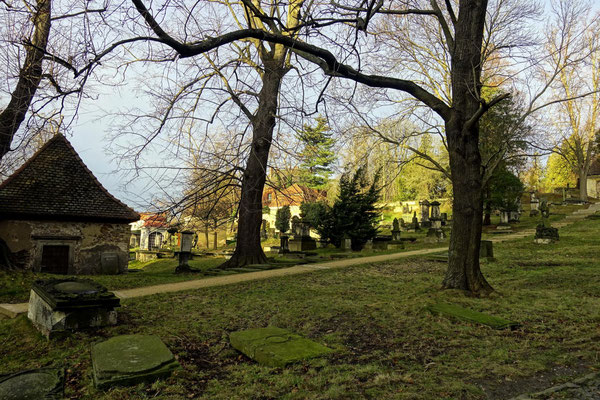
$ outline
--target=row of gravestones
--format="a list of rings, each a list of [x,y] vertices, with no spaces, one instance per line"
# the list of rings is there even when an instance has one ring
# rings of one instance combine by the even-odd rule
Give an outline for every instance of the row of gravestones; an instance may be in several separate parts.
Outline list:
[[[36,328],[49,339],[66,335],[73,331],[114,325],[118,322],[116,309],[120,304],[120,300],[105,288],[91,280],[83,279],[52,279],[35,281],[31,292],[28,317]],[[120,335],[92,345],[91,352],[92,372],[94,384],[98,389],[106,389],[116,386],[127,386],[168,377],[179,365],[172,353],[159,337],[151,335]],[[261,328],[231,333],[230,340],[232,346],[256,361],[271,366],[283,366],[293,362],[330,353],[331,349],[280,328]],[[59,368],[41,368],[0,375],[0,400],[62,399],[64,390],[64,371]]]

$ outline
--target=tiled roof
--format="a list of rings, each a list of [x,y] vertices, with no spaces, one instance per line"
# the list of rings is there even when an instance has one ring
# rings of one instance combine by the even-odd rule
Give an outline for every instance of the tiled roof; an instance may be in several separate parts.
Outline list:
[[[298,184],[294,184],[289,187],[281,190],[277,190],[274,188],[268,188],[264,190],[262,197],[263,206],[275,207],[290,206],[298,206],[305,202],[314,202],[319,200],[323,200],[327,197],[327,192],[310,188]]]
[[[66,138],[59,134],[51,139],[18,170],[0,185],[0,219],[13,218],[36,219],[55,219],[75,221],[115,221],[131,222],[139,220],[140,215],[111,195],[100,183],[82,161]]]

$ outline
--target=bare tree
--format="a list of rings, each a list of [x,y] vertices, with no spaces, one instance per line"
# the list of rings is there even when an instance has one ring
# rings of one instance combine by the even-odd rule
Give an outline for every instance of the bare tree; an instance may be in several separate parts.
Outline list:
[[[255,170],[264,169],[269,147],[268,138],[258,132],[272,132],[275,114],[261,111],[276,110],[276,97],[285,65],[279,55],[291,51],[316,64],[329,76],[348,79],[371,87],[396,90],[410,95],[443,121],[449,156],[450,172],[454,191],[453,208],[453,228],[450,244],[448,269],[443,283],[444,287],[486,293],[493,290],[481,273],[479,262],[479,252],[482,223],[482,192],[484,173],[479,146],[479,120],[489,109],[510,95],[503,94],[487,100],[481,95],[483,66],[482,53],[486,48],[484,41],[488,0],[474,0],[446,1],[442,4],[436,0],[426,2],[406,0],[386,8],[385,1],[364,1],[353,3],[327,5],[313,10],[316,4],[291,3],[293,13],[262,12],[257,3],[246,0],[241,1],[247,14],[270,29],[248,23],[245,28],[223,24],[222,29],[207,36],[201,32],[179,38],[169,34],[140,0],[131,0],[153,34],[126,40],[161,43],[175,51],[179,58],[191,58],[239,41],[258,41],[270,43],[264,61],[265,72],[274,72],[270,79],[264,78],[259,95],[259,104],[264,104],[266,108],[258,108],[252,123],[255,132],[251,156],[244,175],[244,182],[255,184],[242,187],[242,203],[250,208],[240,207],[240,218],[244,211],[251,221],[259,221],[259,194],[264,184],[264,175],[254,175]],[[364,57],[369,51],[369,40],[361,40],[362,31],[368,35],[370,23],[379,18],[390,18],[390,15],[409,19],[433,19],[437,25],[449,67],[450,96],[446,97],[430,90],[407,70],[398,70],[380,76],[363,67]],[[240,238],[245,237],[252,255],[239,248],[237,260],[263,260],[262,250],[256,254],[260,224],[250,223],[239,230]],[[307,26],[319,28],[318,35],[301,37],[297,35],[299,28]],[[539,110],[533,99],[527,112]],[[353,29],[333,29],[338,22]],[[290,28],[287,22],[292,16],[296,27]],[[546,91],[541,89],[536,95],[539,99]],[[194,3],[188,11],[202,3]],[[351,36],[355,40],[344,40]]]
[[[51,21],[51,0],[38,0],[32,14],[33,31],[30,42],[25,46],[26,56],[20,69],[17,83],[11,95],[10,103],[0,113],[0,161],[9,150],[14,136],[23,121],[42,78],[43,70],[42,65],[50,33]]]
[[[564,158],[579,179],[580,200],[587,201],[587,177],[592,162],[598,153],[597,145],[600,111],[600,35],[598,31],[600,23],[592,14],[589,4],[581,2],[568,3],[562,2],[557,4],[558,10],[563,19],[563,26],[583,26],[578,30],[569,30],[565,32],[558,28],[549,32],[548,49],[551,55],[551,63],[558,67],[560,72],[557,81],[553,87],[554,97],[558,102],[555,106],[556,112],[552,121],[559,134],[555,144],[551,150]],[[576,65],[568,64],[568,52],[576,52],[589,55],[582,63]]]

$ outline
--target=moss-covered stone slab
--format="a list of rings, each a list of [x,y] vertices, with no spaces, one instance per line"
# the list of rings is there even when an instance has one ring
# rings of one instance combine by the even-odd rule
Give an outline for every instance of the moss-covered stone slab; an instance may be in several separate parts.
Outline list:
[[[24,371],[12,374],[0,375],[0,399],[5,400],[51,400],[63,398],[64,382],[64,375],[62,369],[46,368]]]
[[[152,382],[160,378],[168,377],[179,365],[170,351],[157,336],[147,335],[122,335],[94,345],[91,350],[94,383],[97,388],[103,389],[115,386],[124,386],[133,385],[143,382]]]
[[[433,314],[456,318],[462,320],[486,325],[498,330],[505,329],[515,329],[521,325],[518,323],[472,310],[461,307],[456,305],[444,303],[438,303],[425,307]]]
[[[334,351],[333,350],[311,340],[307,339],[283,329],[275,327],[267,327],[234,332],[230,334],[230,342],[233,347],[247,356],[261,364],[273,367],[283,367],[289,364],[312,358],[326,355]]]

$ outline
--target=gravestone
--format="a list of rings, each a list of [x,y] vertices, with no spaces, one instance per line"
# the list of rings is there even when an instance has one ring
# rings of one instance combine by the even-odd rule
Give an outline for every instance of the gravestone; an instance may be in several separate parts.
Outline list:
[[[46,368],[37,369],[17,372],[12,374],[0,375],[0,399],[5,400],[58,400],[64,398],[64,374],[62,369]]]
[[[281,234],[280,237],[280,245],[278,253],[281,254],[289,253],[289,244],[288,246],[289,237],[286,235]]]
[[[509,211],[501,210],[500,221],[501,224],[505,225],[509,224],[510,218],[510,213]]]
[[[536,232],[534,238],[534,242],[538,244],[549,244],[559,240],[559,236],[558,229],[550,226],[547,220],[549,216],[549,206],[543,200],[541,211],[541,223],[536,226]]]
[[[448,214],[446,213],[441,213],[440,216],[440,218],[442,222],[442,226],[445,226],[447,224],[448,220]]]
[[[393,227],[391,232],[392,234],[392,241],[399,242],[401,241],[400,237],[401,233],[400,226],[399,222],[397,218],[394,218],[393,223]]]
[[[302,251],[313,250],[317,248],[316,240],[310,237],[310,226],[308,223],[301,221],[296,215],[292,220],[292,230],[294,234],[293,238],[289,240],[289,247],[290,251]]]
[[[267,221],[263,219],[261,225],[261,227],[260,236],[262,240],[268,239],[268,223]]]
[[[283,329],[274,327],[267,327],[234,332],[230,333],[230,342],[233,347],[255,361],[261,364],[273,367],[284,367],[289,364],[304,360],[327,355],[334,351],[320,344]]]
[[[423,200],[419,202],[420,208],[421,223],[429,220],[429,210],[430,204],[427,200]]]
[[[114,275],[120,273],[120,266],[118,254],[113,252],[106,252],[101,254],[101,274]]]
[[[418,220],[416,216],[416,212],[414,212],[411,224],[408,225],[406,231],[409,232],[416,232],[420,231],[420,226]]]
[[[430,219],[441,219],[440,205],[442,204],[437,201],[434,201],[430,203],[431,209],[431,215]]]
[[[446,237],[445,233],[444,232],[441,228],[435,228],[431,227],[433,228],[429,228],[426,237],[425,242],[431,243],[435,242],[439,242],[443,241]]]
[[[91,280],[85,279],[51,279],[35,281],[31,290],[28,311],[28,317],[36,328],[49,338],[58,334],[83,329],[117,324],[117,313],[115,308],[120,306],[120,300],[111,292],[101,285]]]
[[[539,213],[539,207],[540,203],[539,199],[536,198],[534,193],[531,194],[530,207],[530,216],[537,216]]]
[[[479,258],[484,258],[493,259],[494,256],[493,251],[493,242],[489,240],[482,240],[481,243],[480,249],[480,253]]]
[[[93,345],[91,350],[92,366],[94,385],[100,389],[104,389],[116,386],[124,386],[133,385],[143,382],[153,382],[160,378],[168,377],[179,365],[170,351],[157,336],[149,335],[121,335]]]
[[[350,237],[346,235],[343,236],[341,243],[341,249],[345,251],[352,251],[352,241]]]

